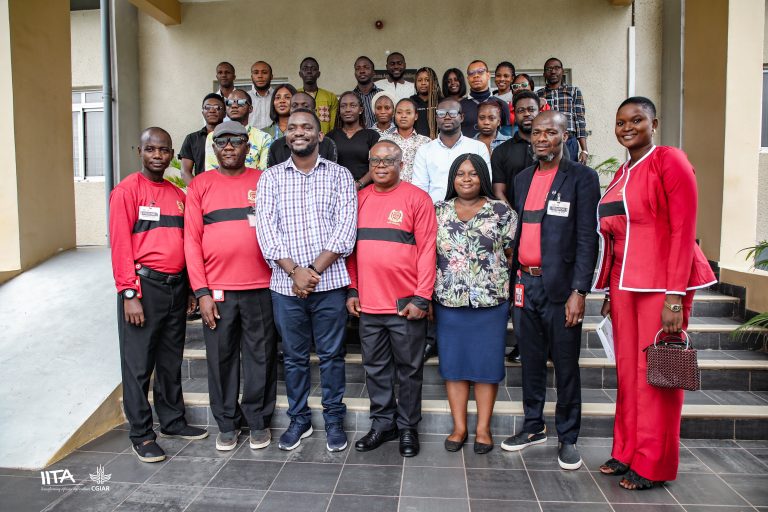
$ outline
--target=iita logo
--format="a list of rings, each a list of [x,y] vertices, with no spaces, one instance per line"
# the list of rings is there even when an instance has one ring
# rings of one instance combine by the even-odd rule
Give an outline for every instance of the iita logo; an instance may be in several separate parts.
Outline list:
[[[58,470],[41,471],[41,480],[43,485],[51,485],[55,486],[66,485],[74,485],[75,481],[71,472],[67,469]]]
[[[96,485],[91,485],[90,487],[77,484],[73,475],[68,469],[40,471],[42,487],[47,490],[107,491],[110,491],[109,485],[103,485],[111,479],[111,474],[106,474],[103,466],[99,465],[94,474],[89,474],[90,480]]]

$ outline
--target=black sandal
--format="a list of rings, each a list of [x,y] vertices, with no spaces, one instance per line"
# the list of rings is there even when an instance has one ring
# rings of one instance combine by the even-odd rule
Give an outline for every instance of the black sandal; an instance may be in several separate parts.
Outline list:
[[[611,458],[602,465],[601,465],[599,469],[602,474],[610,476],[620,476],[625,474],[630,470],[630,465],[622,463],[615,458]],[[604,471],[603,467],[608,469],[611,471]]]
[[[664,481],[653,481],[640,476],[634,470],[630,470],[620,482],[620,486],[627,490],[645,490],[664,485]],[[623,485],[621,485],[625,481],[634,486],[630,488]]]

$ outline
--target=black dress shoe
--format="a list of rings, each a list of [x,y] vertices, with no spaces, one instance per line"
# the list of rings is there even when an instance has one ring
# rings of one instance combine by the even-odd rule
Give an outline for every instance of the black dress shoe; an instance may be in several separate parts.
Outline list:
[[[372,429],[364,436],[355,443],[355,448],[357,451],[364,452],[373,450],[379,447],[382,443],[393,440],[398,438],[398,429],[396,428],[384,431],[377,431]]]
[[[507,356],[507,360],[512,363],[519,363],[521,362],[519,349],[517,344],[515,345],[512,350]]]
[[[423,361],[425,362],[429,359],[437,355],[437,350],[435,346],[429,343],[425,345],[423,356]]]
[[[399,450],[401,455],[404,457],[413,457],[418,455],[420,449],[417,430],[410,428],[400,430]]]

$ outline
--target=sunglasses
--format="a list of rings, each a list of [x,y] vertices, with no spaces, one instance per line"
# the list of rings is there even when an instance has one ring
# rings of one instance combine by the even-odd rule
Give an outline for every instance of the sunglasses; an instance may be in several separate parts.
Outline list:
[[[227,99],[226,101],[226,105],[229,106],[233,106],[235,105],[240,106],[244,106],[248,104],[248,100],[244,99]]]
[[[462,113],[460,112],[462,111],[455,109],[446,110],[444,109],[437,109],[436,112],[436,116],[442,118],[447,117],[451,118],[455,118]]]
[[[214,144],[219,148],[222,149],[226,147],[228,143],[234,148],[240,147],[242,145],[247,142],[247,139],[241,136],[231,136],[227,137],[218,137],[213,139]]]
[[[528,89],[529,87],[529,83],[527,82],[519,82],[521,83],[516,83],[511,85],[512,90]]]

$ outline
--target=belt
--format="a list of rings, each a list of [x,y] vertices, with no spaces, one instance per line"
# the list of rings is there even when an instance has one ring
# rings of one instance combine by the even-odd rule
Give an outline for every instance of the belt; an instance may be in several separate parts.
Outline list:
[[[183,271],[177,274],[169,274],[157,271],[137,263],[136,266],[137,267],[136,272],[139,275],[155,281],[158,281],[167,284],[172,284],[181,281],[185,276],[185,272]]]
[[[524,272],[532,276],[537,277],[542,276],[542,267],[531,267],[523,265],[521,265],[520,269]]]

